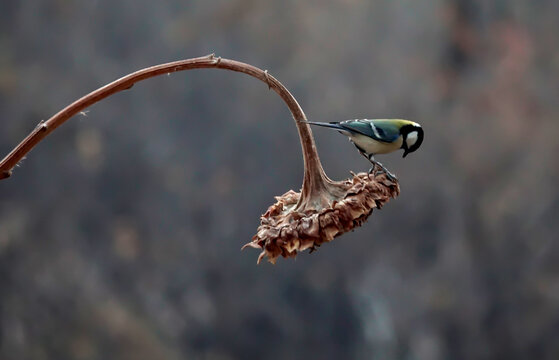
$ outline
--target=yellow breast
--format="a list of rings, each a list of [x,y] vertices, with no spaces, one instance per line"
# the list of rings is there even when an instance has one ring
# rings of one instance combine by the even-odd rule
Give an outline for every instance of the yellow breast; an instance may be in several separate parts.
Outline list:
[[[350,135],[350,139],[360,148],[364,150],[368,154],[384,154],[393,152],[401,148],[403,141],[402,136],[399,136],[397,140],[391,143],[387,143],[378,141],[370,137],[359,134]]]

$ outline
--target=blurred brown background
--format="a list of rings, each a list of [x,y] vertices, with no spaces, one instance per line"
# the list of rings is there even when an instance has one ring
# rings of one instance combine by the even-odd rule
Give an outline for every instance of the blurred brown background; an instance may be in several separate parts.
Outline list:
[[[357,230],[296,259],[256,266],[257,250],[239,250],[254,235],[261,213],[284,191],[301,188],[303,165],[296,129],[283,102],[261,82],[241,74],[215,70],[197,70],[149,80],[91,107],[87,113],[72,119],[35,148],[10,179],[0,182],[0,359],[555,359],[559,358],[559,161],[559,80],[559,1],[375,0],[301,1],[263,2],[246,0],[182,1],[141,1],[1,0],[0,11],[0,156],[4,156],[39,122],[86,93],[125,74],[149,65],[212,53],[266,68],[292,91],[312,121],[396,117],[419,121],[427,131],[423,148],[403,160],[400,153],[378,158],[400,177],[402,193]],[[314,129],[319,152],[328,176],[339,180],[369,165],[342,136],[327,130]]]

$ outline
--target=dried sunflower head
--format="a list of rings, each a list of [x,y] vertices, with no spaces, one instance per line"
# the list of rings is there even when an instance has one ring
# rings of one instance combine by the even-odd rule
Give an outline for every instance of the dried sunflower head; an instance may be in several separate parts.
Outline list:
[[[323,243],[331,241],[336,237],[359,226],[365,221],[375,208],[380,209],[385,203],[399,194],[399,184],[395,181],[390,180],[385,174],[370,176],[366,173],[359,173],[344,181],[334,182],[328,179],[327,185],[318,196],[322,201],[313,201],[313,199],[301,199],[301,194],[291,190],[280,196],[276,197],[277,202],[269,207],[267,211],[261,217],[261,223],[256,234],[249,243],[242,248],[251,247],[263,250],[258,258],[258,264],[266,256],[271,263],[275,263],[279,256],[288,257],[295,257],[298,251],[309,249],[314,250]]]

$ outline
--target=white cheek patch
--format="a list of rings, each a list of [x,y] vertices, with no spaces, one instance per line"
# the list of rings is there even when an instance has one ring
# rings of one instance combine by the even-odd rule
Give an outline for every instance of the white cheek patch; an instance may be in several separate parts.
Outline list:
[[[408,134],[406,140],[406,144],[408,148],[411,148],[416,142],[418,137],[418,133],[417,131],[413,131],[409,133]]]

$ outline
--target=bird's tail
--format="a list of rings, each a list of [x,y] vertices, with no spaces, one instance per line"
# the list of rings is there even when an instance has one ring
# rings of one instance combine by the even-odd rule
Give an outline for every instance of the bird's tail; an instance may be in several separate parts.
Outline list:
[[[309,124],[314,125],[331,128],[339,130],[343,130],[347,131],[346,129],[342,127],[339,123],[330,123],[318,122],[304,121]]]

